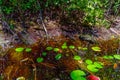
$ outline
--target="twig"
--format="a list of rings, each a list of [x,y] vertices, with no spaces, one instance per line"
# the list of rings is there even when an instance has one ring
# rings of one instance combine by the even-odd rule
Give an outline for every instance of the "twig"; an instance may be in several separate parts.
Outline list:
[[[45,23],[44,22],[42,17],[42,13],[41,9],[40,9],[38,18],[41,20],[39,21],[40,20],[37,21],[40,26],[40,21],[42,22],[42,25],[46,35],[46,36],[48,40],[48,34]],[[40,5],[40,4],[38,0],[37,1],[37,3],[40,8]]]

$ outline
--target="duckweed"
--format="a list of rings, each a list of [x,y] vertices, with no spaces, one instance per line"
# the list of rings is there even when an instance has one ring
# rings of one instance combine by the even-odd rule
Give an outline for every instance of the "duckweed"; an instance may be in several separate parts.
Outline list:
[[[46,50],[50,51],[50,50],[54,49],[53,48],[49,46],[50,47],[46,47]]]
[[[93,51],[97,51],[100,52],[101,50],[101,48],[97,46],[93,47],[92,48]]]

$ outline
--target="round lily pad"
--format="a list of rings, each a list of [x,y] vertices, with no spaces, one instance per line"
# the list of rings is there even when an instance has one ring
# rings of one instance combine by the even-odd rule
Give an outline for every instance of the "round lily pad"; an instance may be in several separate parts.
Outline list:
[[[86,73],[84,71],[80,70],[73,70],[70,74],[71,78],[74,80],[82,80],[79,78],[86,76]],[[85,80],[87,79],[82,79]]]
[[[81,57],[77,55],[75,55],[74,58],[74,60],[81,60]]]
[[[38,57],[37,60],[38,63],[43,62],[44,59],[42,57]]]
[[[54,50],[52,51],[58,52],[59,50],[59,48],[54,48]]]
[[[96,68],[96,66],[92,64],[88,65],[87,64],[87,69],[92,72],[98,72],[99,70],[100,69]]]
[[[57,60],[58,60],[62,57],[62,53],[61,55],[60,53],[56,55],[55,58]]]
[[[87,51],[88,49],[89,48],[86,47],[82,48],[82,50]]]
[[[94,62],[92,60],[88,59],[84,61],[86,62],[84,63],[88,64],[92,64]]]
[[[25,77],[21,76],[22,77],[19,77],[15,80],[25,80]]]
[[[93,52],[94,51],[96,51],[100,52],[101,50],[101,48],[96,46],[97,47],[92,47]]]
[[[50,47],[46,47],[46,50],[50,51],[51,50],[54,48]]]
[[[48,54],[46,52],[42,52],[42,56],[46,56]]]
[[[97,68],[103,68],[103,65],[99,62],[94,62],[94,64],[96,67]]]
[[[109,55],[106,55],[102,57],[105,59],[114,59],[114,57]]]
[[[74,49],[76,47],[74,45],[70,45],[69,47],[70,49]]]
[[[118,54],[114,54],[116,55],[113,55],[115,59],[116,59],[120,60],[120,55]]]
[[[62,45],[62,49],[67,49],[67,46],[66,45]]]
[[[30,48],[26,48],[25,51],[27,52],[31,52],[33,50]]]
[[[14,50],[17,52],[23,52],[24,48],[23,47],[19,47]]]
[[[86,78],[81,76],[82,77],[79,77],[75,79],[72,80],[86,80]]]

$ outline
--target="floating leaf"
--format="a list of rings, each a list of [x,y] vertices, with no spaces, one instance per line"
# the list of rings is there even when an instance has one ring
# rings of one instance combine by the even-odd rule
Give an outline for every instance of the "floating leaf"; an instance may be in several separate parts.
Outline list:
[[[76,47],[74,45],[70,45],[69,47],[70,49],[74,49]]]
[[[89,49],[85,47],[81,49],[85,51]]]
[[[30,48],[26,48],[25,51],[27,52],[31,52],[33,50]]]
[[[58,48],[54,48],[53,52],[54,51],[57,52],[61,49]]]
[[[42,52],[42,56],[46,56],[48,54],[46,52]]]
[[[56,60],[59,60],[62,56],[62,54],[57,54],[55,57]]]
[[[85,72],[81,70],[73,70],[70,74],[70,75],[73,80],[87,80],[82,76],[86,76]],[[81,79],[81,77],[83,78],[85,79]]]
[[[67,46],[67,42],[65,42],[64,41],[63,46]]]
[[[120,60],[120,55],[118,54],[114,54],[116,55],[113,55],[115,59],[116,59]]]
[[[74,60],[81,60],[81,57],[77,55],[75,55],[74,58]]]
[[[15,80],[25,80],[25,79],[22,75],[21,77],[19,77]]]
[[[109,55],[106,55],[102,57],[105,59],[114,59],[114,57]]]
[[[50,51],[50,50],[54,49],[51,47],[47,47],[46,50]]]
[[[38,57],[37,60],[38,63],[43,62],[44,59],[42,57]]]
[[[92,60],[88,59],[84,61],[86,62],[84,63],[88,64],[92,64],[93,63]]]
[[[100,62],[94,62],[94,64],[96,67],[97,68],[103,68],[102,63]]]
[[[96,46],[97,47],[92,47],[93,52],[94,51],[96,51],[100,52],[101,50],[101,48]]]
[[[79,50],[83,48],[82,47],[78,47]]]
[[[24,48],[23,47],[19,47],[14,50],[17,52],[23,52]]]
[[[99,70],[100,69],[96,68],[96,66],[92,64],[88,65],[87,64],[87,69],[92,72],[98,72]]]

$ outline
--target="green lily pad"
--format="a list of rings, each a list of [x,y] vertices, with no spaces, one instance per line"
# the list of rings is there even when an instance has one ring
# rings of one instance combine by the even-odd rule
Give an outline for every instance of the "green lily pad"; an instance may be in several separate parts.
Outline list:
[[[50,47],[46,47],[46,50],[50,51],[51,50],[54,48]]]
[[[80,70],[73,70],[70,74],[71,78],[74,80],[81,80],[81,78],[82,77],[86,76],[86,73],[84,71]],[[87,79],[82,79],[82,80],[86,80]]]
[[[92,64],[94,62],[92,60],[88,59],[84,61],[86,62],[84,63],[88,64]]]
[[[81,57],[77,55],[75,55],[74,58],[74,60],[81,60]]]
[[[105,59],[114,59],[114,57],[109,55],[106,55],[102,57]]]
[[[58,52],[59,50],[59,48],[54,48],[54,50],[52,51]]]
[[[82,50],[87,51],[88,49],[89,48],[86,47],[82,48]]]
[[[93,52],[94,51],[96,51],[100,52],[101,50],[101,48],[96,46],[94,47],[92,47]]]
[[[57,60],[61,59],[62,55],[62,53],[61,55],[60,53],[56,55],[55,58]]]
[[[33,50],[30,48],[26,48],[25,51],[27,52],[31,52]]]
[[[114,54],[116,55],[113,55],[115,59],[116,59],[120,60],[120,55],[118,54]]]
[[[75,79],[72,80],[86,80],[86,78],[81,76],[82,77],[79,77]]]
[[[46,52],[42,52],[42,56],[46,56],[48,54]]]
[[[103,64],[102,66],[101,62],[94,62],[94,64],[96,67],[97,68],[103,68]]]
[[[78,47],[79,50],[83,48],[82,47]]]
[[[14,50],[17,52],[23,52],[24,48],[23,47],[19,47]]]
[[[64,46],[63,44],[62,49],[67,49],[68,48],[65,44]]]
[[[99,70],[100,69],[96,68],[96,66],[92,64],[88,65],[87,64],[87,69],[92,72],[98,72]]]
[[[42,57],[38,57],[37,60],[38,63],[43,62],[44,59]]]
[[[74,49],[76,47],[74,45],[70,45],[69,47],[70,49]]]

